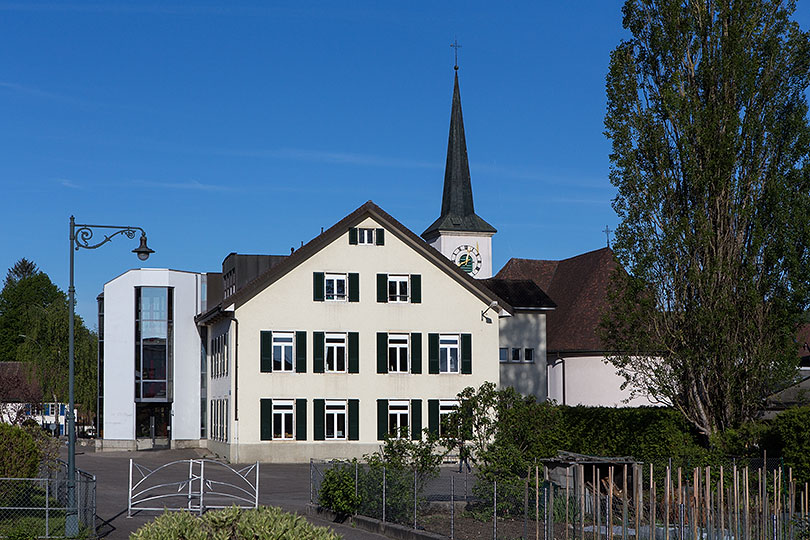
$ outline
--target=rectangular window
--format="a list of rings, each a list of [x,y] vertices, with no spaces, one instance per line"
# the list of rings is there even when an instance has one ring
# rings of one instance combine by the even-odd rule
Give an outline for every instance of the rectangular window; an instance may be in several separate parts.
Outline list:
[[[409,345],[409,338],[408,334],[388,334],[388,371],[392,373],[405,373],[409,372],[409,359],[408,355]]]
[[[294,400],[273,400],[272,404],[273,428],[273,439],[284,440],[293,440],[295,432],[294,427]]]
[[[439,400],[439,435],[442,436],[451,435],[451,436],[456,434],[454,428],[449,421],[450,419],[450,415],[458,409],[459,404],[458,400]]]
[[[407,303],[409,300],[408,287],[409,277],[406,275],[388,275],[388,303]]]
[[[509,361],[509,349],[506,347],[503,347],[499,348],[499,360],[502,364]]]
[[[292,372],[294,369],[294,332],[273,332],[272,337],[272,347],[273,371],[283,371]]]
[[[519,348],[513,348],[512,351],[512,356],[511,360],[514,362],[520,362],[521,358],[521,349]]]
[[[358,244],[363,245],[374,245],[374,229],[370,228],[358,228]]]
[[[325,359],[326,364],[325,369],[326,372],[346,372],[346,333],[327,333],[325,337],[326,358]]]
[[[399,401],[392,400],[388,402],[388,434],[394,438],[408,438],[409,401],[405,400]]]
[[[172,379],[171,373],[173,360],[172,342],[173,330],[173,289],[164,287],[135,287],[135,401],[171,401],[170,391]]]
[[[524,361],[529,363],[533,363],[534,361],[533,354],[534,356],[534,349],[532,348],[526,348],[524,351]]]
[[[325,274],[324,281],[325,279],[324,299],[327,301],[347,301],[347,281],[346,274]]]
[[[333,401],[327,400],[325,403],[325,440],[346,440],[347,412],[347,402],[342,400],[340,401]]]
[[[439,344],[439,373],[459,373],[459,335],[440,335]]]

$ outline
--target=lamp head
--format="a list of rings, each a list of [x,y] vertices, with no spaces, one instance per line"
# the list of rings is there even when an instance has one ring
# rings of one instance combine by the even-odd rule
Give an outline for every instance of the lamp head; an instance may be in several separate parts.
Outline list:
[[[140,244],[138,248],[132,250],[132,252],[136,254],[141,261],[145,261],[149,258],[150,254],[154,253],[154,250],[150,249],[147,245],[147,238],[145,234],[142,234],[140,238]]]

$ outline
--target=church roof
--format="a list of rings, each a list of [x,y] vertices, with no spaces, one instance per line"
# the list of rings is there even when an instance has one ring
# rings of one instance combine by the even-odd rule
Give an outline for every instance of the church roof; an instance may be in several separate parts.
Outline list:
[[[516,280],[492,278],[481,280],[493,292],[508,302],[517,310],[551,310],[557,306],[542,289],[532,280]]]
[[[422,237],[427,239],[437,236],[440,231],[457,231],[491,233],[497,232],[495,228],[475,214],[461,105],[458,77],[457,71],[455,77],[444,184],[441,213],[440,217],[422,233]]]
[[[557,309],[547,314],[547,326],[548,352],[583,351],[602,352],[607,349],[597,333],[602,314],[608,307],[608,288],[611,276],[616,266],[612,250],[607,247],[562,260],[539,260],[511,258],[494,277],[502,279],[529,279],[549,295],[557,305]]]

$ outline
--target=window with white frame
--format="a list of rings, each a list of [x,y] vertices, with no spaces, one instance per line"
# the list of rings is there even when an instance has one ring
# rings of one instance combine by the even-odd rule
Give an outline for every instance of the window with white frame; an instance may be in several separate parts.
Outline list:
[[[439,362],[439,373],[459,373],[459,359],[460,355],[459,344],[459,335],[440,335]]]
[[[273,332],[272,337],[272,349],[273,371],[285,371],[292,372],[294,369],[294,332]]]
[[[512,355],[511,360],[514,362],[520,362],[521,360],[521,349],[519,348],[512,348]]]
[[[346,333],[327,333],[325,336],[325,372],[346,372]]]
[[[274,399],[272,403],[272,415],[273,439],[284,440],[294,440],[294,400],[276,400]]]
[[[325,274],[324,281],[325,286],[324,291],[324,299],[327,301],[347,301],[347,278],[346,274]]]
[[[534,349],[532,348],[526,348],[524,351],[524,361],[528,363],[533,363],[534,361]]]
[[[408,291],[409,287],[409,276],[405,275],[388,275],[388,303],[405,303],[409,302],[409,295]]]
[[[499,347],[499,360],[501,363],[505,363],[509,361],[509,348],[505,347],[501,347],[500,349]]]
[[[374,228],[358,228],[358,244],[363,245],[374,245]]]
[[[396,438],[407,436],[407,429],[409,425],[409,402],[406,400],[392,400],[388,402],[388,431],[390,436]]]
[[[408,334],[388,334],[388,362],[389,360],[388,371],[391,373],[405,373],[409,372],[409,338]]]
[[[346,435],[347,415],[347,402],[344,400],[327,400],[325,403],[325,439],[330,440],[344,440],[348,437]]]
[[[442,436],[450,435],[451,436],[456,435],[455,430],[455,426],[452,426],[450,422],[450,417],[458,408],[459,404],[458,400],[439,400],[439,435]]]

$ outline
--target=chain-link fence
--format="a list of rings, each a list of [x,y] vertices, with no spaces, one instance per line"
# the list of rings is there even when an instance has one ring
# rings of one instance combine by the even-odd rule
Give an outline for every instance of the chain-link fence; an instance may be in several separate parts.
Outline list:
[[[47,538],[64,537],[66,522],[69,515],[76,515],[80,530],[92,534],[95,530],[96,498],[96,480],[94,476],[77,469],[75,488],[75,509],[69,503],[67,465],[61,460],[56,467],[43,469],[39,477],[30,479],[0,478],[0,537],[23,533],[32,536]]]

